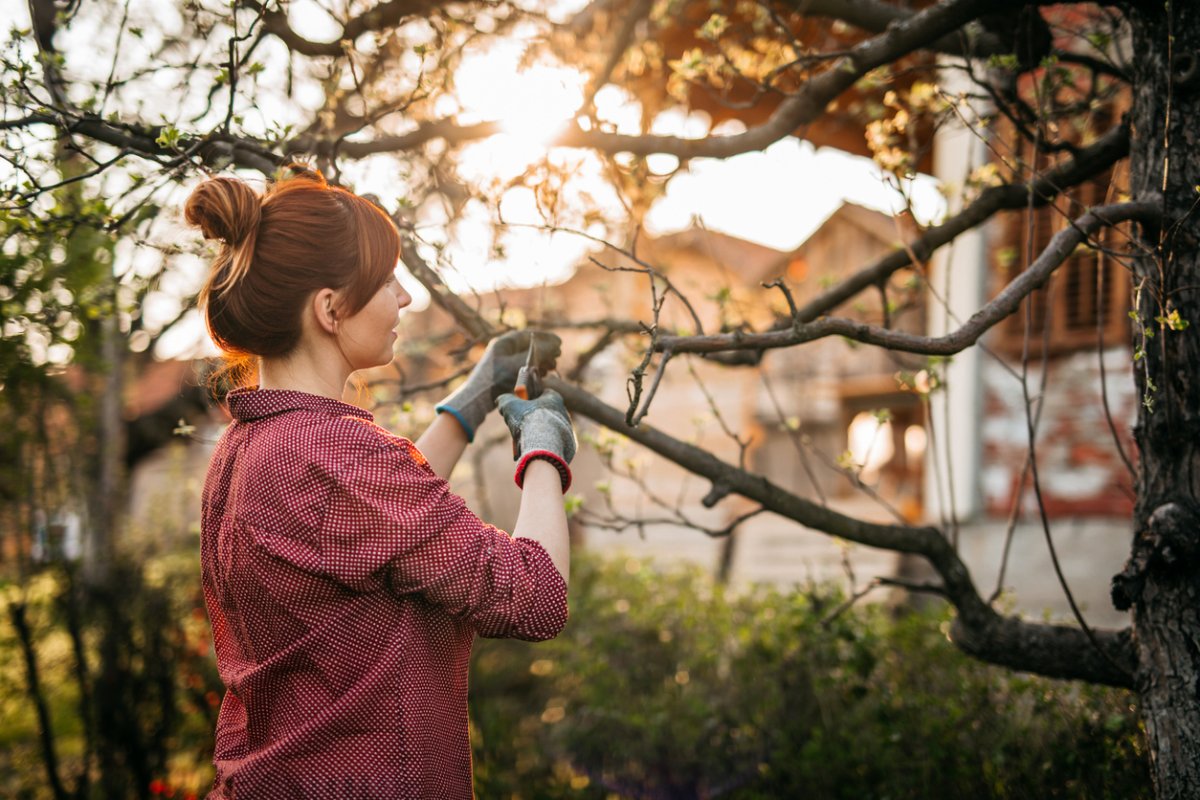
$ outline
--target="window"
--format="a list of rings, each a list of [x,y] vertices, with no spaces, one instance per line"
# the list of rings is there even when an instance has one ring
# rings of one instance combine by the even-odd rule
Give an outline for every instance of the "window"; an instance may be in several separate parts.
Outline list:
[[[895,385],[895,379],[890,376],[874,380],[847,380],[841,388],[846,458],[859,467],[859,477],[906,518],[914,521],[920,519],[922,510],[924,456],[927,444],[923,406],[917,394],[887,388],[888,384]],[[855,491],[851,485],[843,483],[842,494],[851,494]]]
[[[1098,329],[1102,331],[1105,347],[1127,343],[1129,339],[1130,280],[1125,268],[1115,259],[1087,246],[1080,246],[1054,273],[1045,285],[1029,295],[1015,313],[999,325],[1000,350],[1015,357],[1021,354],[1027,328],[1030,357],[1040,357],[1044,347],[1049,356],[1097,346]],[[1035,209],[1032,214],[1026,211],[1009,212],[1006,222],[1007,246],[996,249],[996,269],[1003,286],[1022,269],[1030,256],[1035,259],[1048,245],[1052,237],[1064,229],[1087,208],[1105,203],[1112,177],[1107,173],[1079,187],[1067,198],[1059,198],[1056,204]],[[1104,229],[1097,238],[1102,247],[1120,243],[1120,235]]]

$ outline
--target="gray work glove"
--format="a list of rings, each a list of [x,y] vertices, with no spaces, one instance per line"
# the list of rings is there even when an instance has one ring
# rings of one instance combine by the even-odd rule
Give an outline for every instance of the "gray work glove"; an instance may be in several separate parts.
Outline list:
[[[576,451],[576,441],[572,425],[562,398],[557,392],[547,389],[535,400],[523,400],[510,393],[502,394],[499,400],[499,409],[514,439],[514,456],[517,461],[515,479],[518,486],[523,487],[524,473],[529,463],[536,459],[543,459],[552,463],[559,470],[564,494],[571,484],[571,474],[568,466]]]
[[[466,381],[435,407],[438,413],[447,412],[452,414],[462,426],[469,442],[473,441],[478,427],[493,408],[500,394],[513,391],[519,369],[525,364],[532,336],[536,342],[535,352],[538,368],[544,373],[552,370],[561,351],[561,339],[551,332],[523,330],[506,333],[492,340],[478,363],[467,377]]]

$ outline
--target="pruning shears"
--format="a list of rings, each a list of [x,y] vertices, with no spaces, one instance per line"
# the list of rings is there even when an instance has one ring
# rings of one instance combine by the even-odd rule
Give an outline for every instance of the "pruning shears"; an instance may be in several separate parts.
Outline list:
[[[541,372],[537,365],[536,354],[536,340],[531,337],[530,344],[525,364],[519,368],[513,394],[524,400],[536,399],[543,391]]]
[[[519,368],[513,393],[517,397],[524,400],[536,399],[543,392],[543,386],[541,372],[537,365],[536,352],[536,340],[531,336],[529,349],[525,364]],[[520,456],[521,448],[519,440],[514,437],[513,444],[513,456],[515,461]]]

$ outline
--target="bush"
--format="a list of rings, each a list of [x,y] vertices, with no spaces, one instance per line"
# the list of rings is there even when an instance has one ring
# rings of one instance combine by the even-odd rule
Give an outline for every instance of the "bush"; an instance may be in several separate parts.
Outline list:
[[[945,612],[894,612],[878,607],[857,607],[824,622],[842,600],[831,593],[812,590],[784,594],[763,588],[733,596],[699,572],[656,572],[642,562],[581,563],[573,565],[572,619],[559,639],[544,643],[480,640],[472,666],[471,696],[477,795],[481,798],[843,798],[855,800],[921,798],[1149,798],[1151,794],[1141,732],[1129,693],[1026,676],[970,661],[944,639]],[[208,789],[215,708],[220,692],[199,595],[195,552],[157,558],[126,574],[117,606],[93,600],[80,609],[92,676],[94,741],[90,796],[119,797],[142,793],[200,796]],[[64,784],[74,789],[87,745],[65,614],[69,586],[53,571],[5,590],[9,603],[19,596],[27,605]],[[6,721],[0,740],[0,796],[50,797],[18,642],[5,616],[0,623],[0,702]],[[114,629],[123,633],[116,641],[114,682],[104,681],[102,646]],[[112,752],[113,769],[100,769],[99,752]]]
[[[1032,677],[973,662],[946,641],[947,611],[896,612],[880,607],[858,607],[827,620],[840,598],[815,590],[781,593],[764,588],[734,596],[697,571],[658,573],[645,564],[631,561],[573,567],[571,622],[553,642],[479,641],[473,665],[471,695],[477,795],[489,798],[625,797],[865,798],[1149,798],[1151,793],[1139,722],[1128,692]]]

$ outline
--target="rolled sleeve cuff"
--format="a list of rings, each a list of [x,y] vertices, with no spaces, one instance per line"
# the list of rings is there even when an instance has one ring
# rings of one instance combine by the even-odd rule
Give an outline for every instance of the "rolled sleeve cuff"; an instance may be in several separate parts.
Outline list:
[[[502,557],[508,562],[505,569],[510,581],[506,598],[476,617],[476,631],[485,638],[513,638],[531,641],[541,641],[553,638],[562,630],[568,618],[567,584],[540,542],[525,538],[510,539],[510,546]]]

